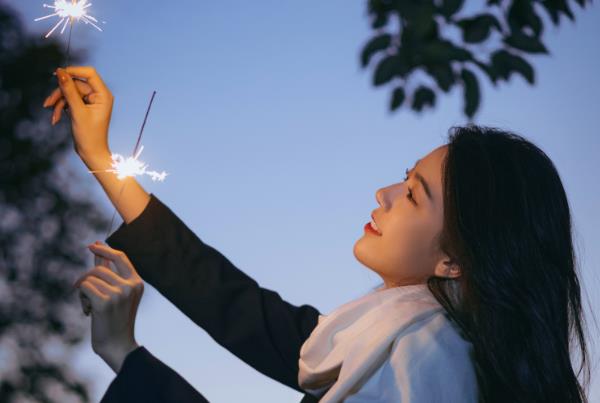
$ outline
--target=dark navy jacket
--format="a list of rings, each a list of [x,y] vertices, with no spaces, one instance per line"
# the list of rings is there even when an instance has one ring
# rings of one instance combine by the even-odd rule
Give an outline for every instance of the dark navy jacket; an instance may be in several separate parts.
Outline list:
[[[257,282],[236,267],[216,249],[205,243],[188,228],[170,209],[151,193],[149,202],[141,214],[128,224],[124,223],[105,240],[110,247],[124,251],[144,281],[153,286],[182,312],[211,336],[219,344],[264,375],[305,394],[300,403],[318,402],[316,398],[300,388],[298,384],[298,364],[300,348],[318,323],[319,310],[309,305],[295,306],[283,300],[277,292],[260,287]],[[100,403],[164,402],[203,403],[208,401],[182,377],[148,351],[143,345],[127,355],[120,370],[110,384]]]

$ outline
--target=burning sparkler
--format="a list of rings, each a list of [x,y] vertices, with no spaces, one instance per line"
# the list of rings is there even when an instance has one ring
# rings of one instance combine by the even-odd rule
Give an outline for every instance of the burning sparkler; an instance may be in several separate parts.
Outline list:
[[[125,158],[119,154],[112,154],[111,157],[112,161],[111,168],[109,169],[98,171],[89,171],[90,173],[97,172],[111,172],[116,174],[118,179],[123,179],[127,177],[132,177],[144,174],[151,176],[153,181],[158,180],[163,181],[167,174],[166,172],[146,171],[147,165],[137,159],[143,150],[143,146],[138,150],[144,129],[156,92],[157,91],[153,91],[139,134],[131,157]],[[111,219],[106,236],[110,234],[112,226],[116,213],[116,207]],[[120,191],[118,198],[119,200],[125,186],[125,182]]]
[[[166,172],[159,173],[155,171],[146,171],[147,164],[137,160],[143,149],[143,145],[137,152],[144,129],[156,92],[157,91],[153,91],[139,134],[131,157],[125,158],[119,154],[111,154],[112,163],[110,169],[99,171],[89,171],[90,173],[97,172],[112,172],[116,174],[118,179],[123,179],[127,177],[132,177],[144,174],[151,176],[153,181],[158,180],[163,181],[167,174]]]
[[[103,30],[95,23],[99,23],[97,19],[89,14],[87,10],[93,3],[88,3],[88,0],[55,0],[53,5],[43,4],[44,7],[49,8],[55,11],[54,13],[34,19],[38,21],[57,16],[60,19],[50,31],[45,36],[47,39],[58,27],[62,26],[60,33],[62,34],[69,22],[72,24],[74,20],[81,20],[88,24],[90,24],[101,32]]]
[[[132,177],[145,174],[151,176],[153,181],[163,181],[167,174],[166,172],[148,171],[146,169],[148,165],[137,159],[143,150],[143,146],[141,146],[139,151],[133,156],[125,158],[119,154],[112,154],[112,163],[110,169],[99,171],[88,171],[91,172],[112,172],[116,174],[118,179],[123,179],[127,177]]]

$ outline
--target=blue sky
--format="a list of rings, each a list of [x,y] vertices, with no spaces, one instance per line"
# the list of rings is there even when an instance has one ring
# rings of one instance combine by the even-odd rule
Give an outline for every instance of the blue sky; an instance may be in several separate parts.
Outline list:
[[[359,64],[359,51],[370,35],[365,1],[257,1],[204,2],[200,1],[157,2],[94,0],[91,13],[104,21],[102,34],[89,26],[79,25],[74,29],[73,47],[88,50],[88,63],[96,67],[116,97],[109,140],[112,151],[130,155],[152,90],[158,91],[144,134],[142,157],[152,168],[170,173],[162,184],[143,178],[141,184],[168,205],[199,237],[225,254],[232,262],[263,285],[295,304],[310,303],[325,313],[378,285],[379,278],[354,258],[352,249],[376,205],[375,190],[402,179],[405,168],[445,141],[448,127],[464,123],[462,91],[457,88],[437,98],[437,109],[418,115],[404,108],[393,114],[386,111],[391,89],[372,87],[372,69],[362,70]],[[537,75],[534,88],[517,75],[496,87],[482,79],[483,102],[474,122],[514,130],[540,146],[557,165],[572,207],[576,249],[581,263],[582,282],[595,312],[600,312],[600,298],[592,293],[599,287],[600,237],[599,137],[600,51],[600,11],[593,5],[583,10],[575,6],[576,23],[563,19],[560,27],[546,24],[545,41],[552,55],[532,58]],[[302,395],[256,372],[220,346],[151,287],[146,287],[136,323],[136,339],[154,354],[177,371],[212,402],[247,401],[298,402]],[[94,382],[94,401],[99,400],[115,373],[92,352],[88,339],[73,356],[73,365]],[[47,12],[40,1],[9,1],[20,12],[29,30],[43,35],[52,23],[32,21]],[[107,198],[75,154],[66,162],[81,174],[80,188],[93,190],[109,218],[114,211]],[[600,401],[600,379],[594,375],[590,401]],[[591,322],[591,339],[599,337]],[[599,357],[592,345],[594,362]]]

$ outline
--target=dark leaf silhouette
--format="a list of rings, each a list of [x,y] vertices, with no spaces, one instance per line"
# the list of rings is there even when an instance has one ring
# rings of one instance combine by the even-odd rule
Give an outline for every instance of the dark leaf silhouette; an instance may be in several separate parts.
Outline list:
[[[539,13],[547,12],[553,24],[559,25],[561,15],[574,19],[570,4],[575,3],[583,7],[592,0],[547,0],[543,1],[519,0],[487,0],[481,9],[468,15],[462,13],[465,0],[367,0],[367,9],[375,35],[362,47],[360,55],[361,67],[366,68],[374,58],[373,86],[392,85],[393,90],[418,87],[410,105],[413,110],[420,111],[426,106],[434,106],[436,90],[447,93],[456,85],[461,86],[470,100],[465,102],[464,115],[471,120],[479,107],[481,96],[478,77],[472,72],[473,68],[480,69],[493,85],[509,80],[512,73],[518,73],[532,86],[535,82],[535,73],[528,56],[550,54],[543,42],[544,22]],[[433,88],[426,87],[424,82],[409,83],[420,69],[434,80]],[[393,94],[389,106],[390,110],[396,110],[406,102],[399,103]],[[455,27],[461,35],[459,39],[443,36]],[[399,22],[398,28],[387,28],[390,21]]]
[[[382,34],[371,39],[364,48],[361,55],[361,63],[364,68],[369,62],[373,54],[378,51],[383,50],[389,47],[391,43],[391,35],[387,34]]]
[[[450,63],[440,64],[430,65],[426,67],[426,71],[436,80],[437,84],[444,92],[448,92],[453,84],[455,83],[455,76]]]
[[[407,61],[402,53],[391,55],[389,55],[380,60],[375,71],[373,85],[378,86],[387,83],[395,76],[404,77],[410,69]]]
[[[474,60],[473,63],[479,67],[488,77],[494,86],[495,85],[496,85],[498,81],[498,74],[494,68],[491,64],[487,64],[478,60]]]
[[[436,95],[431,89],[424,86],[419,86],[416,90],[413,96],[413,101],[411,106],[413,110],[417,111],[421,111],[426,105],[432,107],[435,105],[435,101]]]
[[[539,3],[545,8],[552,20],[555,25],[560,25],[560,17],[561,13],[571,20],[574,21],[574,16],[568,4],[568,0],[546,0]],[[577,1],[583,8],[587,1]]]
[[[479,85],[476,77],[474,73],[469,70],[465,68],[461,72],[461,78],[463,82],[464,86],[464,96],[465,100],[464,113],[468,116],[466,117],[472,118],[479,106],[480,100],[480,94]]]
[[[534,84],[534,72],[533,68],[526,60],[519,56],[511,53],[505,50],[498,50],[492,54],[491,61],[494,69],[498,75],[506,80],[508,80],[513,72],[519,72],[530,84]]]
[[[534,12],[533,3],[529,0],[514,0],[508,9],[507,18],[508,25],[511,32],[518,32],[523,31],[524,28],[529,27],[533,32],[535,37],[539,37],[542,32],[543,26],[541,18]]]
[[[476,43],[484,41],[489,37],[492,27],[494,27],[501,32],[502,28],[496,17],[490,14],[482,14],[471,18],[465,18],[457,21],[457,25],[462,28],[463,34],[463,41],[470,43]]]
[[[441,5],[438,9],[439,13],[447,19],[451,17],[463,7],[464,0],[443,0]]]
[[[400,87],[397,87],[392,93],[392,97],[390,106],[390,110],[394,110],[401,106],[404,101],[406,97],[405,93],[404,88]]]
[[[446,40],[436,40],[430,42],[424,46],[420,52],[422,56],[423,63],[441,63],[454,60],[457,61],[466,61],[472,59],[472,53],[468,50],[457,46],[450,41]]]
[[[504,42],[512,47],[526,52],[533,53],[548,53],[547,49],[544,45],[538,38],[529,36],[520,32],[516,32],[508,36],[503,39]]]

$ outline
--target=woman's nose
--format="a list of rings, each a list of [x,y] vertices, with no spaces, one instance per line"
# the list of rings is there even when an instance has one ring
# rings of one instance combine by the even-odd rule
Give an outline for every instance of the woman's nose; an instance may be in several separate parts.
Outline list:
[[[375,196],[378,203],[380,205],[387,210],[391,205],[393,199],[399,194],[401,194],[403,188],[403,184],[401,183],[394,184],[377,190]]]
[[[379,205],[383,207],[382,189],[381,188],[377,190],[375,194],[376,200]]]

